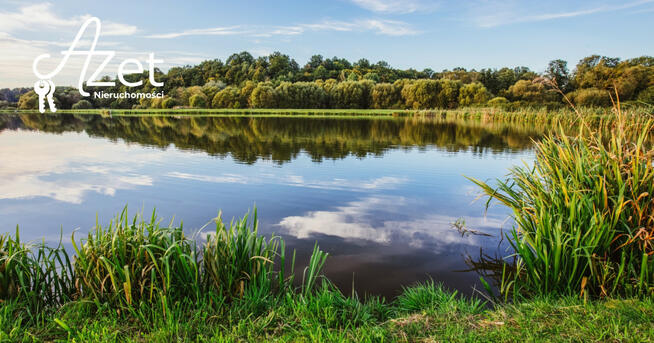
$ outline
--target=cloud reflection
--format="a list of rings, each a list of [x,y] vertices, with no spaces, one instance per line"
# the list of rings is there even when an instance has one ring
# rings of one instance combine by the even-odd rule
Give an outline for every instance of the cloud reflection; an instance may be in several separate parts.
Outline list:
[[[303,216],[291,216],[283,218],[278,225],[285,229],[287,233],[300,239],[306,239],[318,234],[335,236],[352,241],[366,241],[386,245],[393,243],[405,243],[415,248],[424,248],[428,247],[437,249],[452,244],[481,245],[480,237],[472,236],[463,237],[452,225],[457,219],[456,217],[437,214],[430,214],[420,218],[409,218],[402,220],[404,213],[410,213],[411,203],[405,197],[395,196],[371,196],[357,201],[353,201],[329,211],[311,211]],[[502,227],[503,221],[495,218],[465,216],[467,225],[488,233],[497,234],[493,229]],[[384,219],[385,215],[391,219]]]
[[[404,177],[385,176],[371,179],[351,180],[340,178],[335,178],[331,180],[307,180],[303,175],[263,174],[259,174],[255,176],[239,175],[227,173],[219,175],[208,175],[194,174],[179,172],[170,172],[165,175],[174,178],[204,182],[217,183],[248,184],[259,184],[272,183],[272,184],[316,189],[354,191],[362,191],[388,189],[393,189],[402,184],[406,183],[408,179]]]
[[[96,193],[113,197],[117,190],[153,185],[153,177],[138,172],[138,168],[146,163],[162,158],[161,152],[133,149],[126,145],[98,140],[89,144],[87,135],[72,133],[60,135],[48,135],[23,131],[5,131],[0,136],[0,160],[2,164],[0,171],[0,199],[19,199],[37,197],[46,197],[63,202],[81,204],[86,193]]]

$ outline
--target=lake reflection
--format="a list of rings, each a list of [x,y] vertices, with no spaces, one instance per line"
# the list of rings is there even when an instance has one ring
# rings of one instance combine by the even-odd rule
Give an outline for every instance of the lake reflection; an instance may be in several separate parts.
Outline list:
[[[494,206],[485,214],[483,201],[473,202],[478,192],[462,175],[485,179],[504,176],[510,166],[533,160],[530,140],[542,134],[534,128],[472,122],[454,122],[433,118],[396,118],[224,117],[128,117],[108,118],[86,115],[20,115],[0,115],[0,232],[12,232],[19,223],[23,240],[57,240],[61,230],[67,238],[73,230],[88,231],[95,223],[96,213],[101,223],[106,223],[128,203],[132,211],[156,209],[161,218],[181,220],[190,232],[202,227],[222,209],[225,219],[241,216],[256,203],[263,232],[283,235],[289,248],[298,250],[298,261],[305,261],[316,241],[330,254],[326,271],[328,276],[347,293],[353,284],[359,292],[394,296],[402,286],[431,278],[470,295],[480,276],[473,272],[459,272],[469,268],[465,262],[466,255],[478,256],[481,247],[485,253],[506,255],[506,244],[498,246],[501,227],[508,229],[507,210]],[[451,224],[462,217],[468,227],[493,236],[461,236]]]

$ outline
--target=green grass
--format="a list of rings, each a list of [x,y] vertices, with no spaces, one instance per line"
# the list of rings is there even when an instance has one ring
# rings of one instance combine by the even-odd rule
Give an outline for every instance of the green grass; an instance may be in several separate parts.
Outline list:
[[[505,269],[503,290],[506,296],[521,294],[560,294],[600,297],[615,296],[654,296],[654,151],[651,144],[653,121],[631,122],[619,116],[607,134],[583,123],[576,135],[567,136],[561,128],[557,134],[545,138],[536,144],[536,160],[534,166],[514,167],[506,180],[498,180],[498,187],[493,187],[479,180],[473,180],[490,197],[511,208],[516,224],[508,238],[518,258],[515,267]]]
[[[432,285],[423,285],[404,291],[413,293],[408,298],[432,299],[425,304],[417,303],[407,309],[403,301],[384,303],[375,298],[364,301],[342,295],[327,288],[317,292],[310,297],[284,296],[259,300],[259,307],[253,307],[254,301],[247,299],[236,301],[228,305],[217,306],[207,301],[169,304],[164,312],[160,305],[145,306],[139,311],[150,314],[141,319],[118,313],[107,307],[96,307],[93,303],[80,301],[70,302],[38,323],[29,323],[20,316],[21,304],[13,301],[0,304],[0,341],[43,341],[66,340],[76,342],[166,342],[175,341],[198,342],[457,342],[651,342],[654,335],[654,303],[650,300],[629,299],[586,302],[577,298],[540,298],[517,304],[499,306],[485,309],[476,302],[455,297]]]
[[[536,108],[528,107],[509,110],[500,108],[484,107],[464,107],[456,109],[425,109],[421,110],[405,109],[259,109],[209,109],[187,108],[165,109],[97,109],[75,110],[58,110],[57,113],[87,114],[122,116],[164,116],[168,115],[179,116],[196,116],[233,115],[274,116],[286,115],[299,116],[334,116],[338,117],[357,116],[373,116],[430,115],[444,116],[450,119],[469,118],[479,118],[509,121],[526,121],[555,122],[562,119],[573,121],[577,121],[577,113],[571,109],[565,108],[553,110],[545,108]],[[578,108],[579,113],[585,117],[598,119],[614,117],[614,110],[606,108],[589,108]],[[624,111],[626,116],[637,118],[645,116],[654,116],[654,109],[650,107],[633,107]],[[0,111],[0,113],[39,113],[35,110],[26,110],[6,109]]]
[[[98,225],[84,238],[73,238],[75,253],[71,258],[60,246],[49,248],[43,244],[29,246],[21,243],[18,234],[0,236],[0,341],[145,342],[191,341],[196,342],[243,342],[264,341],[297,342],[321,341],[329,342],[516,341],[647,341],[654,337],[654,304],[650,298],[594,301],[585,301],[580,297],[542,298],[513,304],[493,304],[459,295],[431,282],[409,286],[393,301],[377,297],[360,298],[357,294],[345,296],[320,274],[328,257],[316,246],[305,268],[296,277],[295,254],[287,254],[283,240],[276,236],[265,237],[258,234],[256,213],[225,225],[219,215],[215,220],[216,228],[202,241],[186,237],[181,227],[160,225],[154,214],[146,220],[138,216],[129,221],[126,209],[105,227]]]

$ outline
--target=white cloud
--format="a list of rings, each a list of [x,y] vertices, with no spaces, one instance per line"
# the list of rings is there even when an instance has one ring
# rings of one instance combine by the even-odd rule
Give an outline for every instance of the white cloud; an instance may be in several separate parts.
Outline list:
[[[419,11],[426,11],[433,10],[436,6],[434,2],[426,3],[422,1],[410,0],[350,0],[356,5],[367,10],[380,13],[393,13],[398,14],[411,13]]]
[[[74,28],[78,27],[92,15],[88,14],[69,18],[60,17],[54,14],[54,9],[51,3],[40,3],[21,7],[15,12],[0,12],[0,32],[12,32],[20,30],[35,31],[42,31],[46,30]],[[138,30],[136,26],[127,24],[108,21],[102,21],[102,35],[130,35],[136,33]]]
[[[247,33],[246,31],[238,30],[241,26],[231,26],[227,27],[218,27],[202,29],[194,29],[186,30],[179,32],[168,33],[162,34],[155,34],[146,36],[146,38],[163,39],[177,38],[184,36],[211,35],[221,36],[232,35],[238,35]]]
[[[473,7],[474,21],[478,26],[486,28],[495,27],[510,24],[542,21],[571,18],[590,15],[598,13],[617,11],[654,3],[654,0],[641,0],[639,1],[625,3],[617,5],[601,5],[590,8],[566,11],[545,13],[534,13],[534,10],[517,8],[517,3],[501,1],[493,1],[478,3]]]
[[[362,31],[368,31],[383,35],[394,36],[403,36],[416,34],[420,32],[412,28],[410,24],[401,21],[378,19],[363,19],[354,21],[324,20],[316,23],[291,25],[285,26],[242,26],[220,27],[200,29],[192,29],[175,32],[148,35],[147,38],[162,39],[168,39],[186,36],[197,36],[216,35],[220,36],[237,35],[256,37],[291,36],[300,35],[312,31],[334,31],[339,32]]]
[[[396,36],[400,36],[413,35],[419,33],[419,32],[411,28],[411,26],[406,23],[400,21],[386,20],[367,20],[362,22],[362,25],[368,29],[376,32],[383,35]]]

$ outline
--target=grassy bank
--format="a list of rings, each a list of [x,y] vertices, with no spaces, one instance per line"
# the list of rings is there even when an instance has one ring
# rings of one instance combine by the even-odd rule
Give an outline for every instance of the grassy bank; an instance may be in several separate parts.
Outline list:
[[[320,275],[327,256],[316,246],[309,261],[295,261],[295,254],[287,251],[280,237],[263,237],[257,233],[256,212],[253,219],[244,218],[227,225],[218,217],[212,230],[201,240],[190,239],[180,227],[160,227],[154,214],[148,220],[138,217],[130,219],[125,211],[106,227],[98,226],[83,238],[72,237],[74,254],[70,254],[60,246],[30,245],[20,242],[19,234],[3,235],[0,242],[0,341],[52,341],[56,340],[112,342],[135,341],[282,341],[403,342],[428,341],[515,341],[518,336],[522,340],[547,341],[646,341],[654,336],[654,303],[649,298],[637,299],[585,301],[577,297],[541,297],[500,305],[460,296],[433,283],[414,285],[392,300],[343,294]]]
[[[412,288],[396,301],[390,304],[347,298],[332,291],[323,291],[309,297],[288,296],[262,300],[254,304],[252,300],[238,300],[227,306],[217,306],[208,302],[170,304],[165,310],[158,304],[139,307],[134,314],[117,313],[115,309],[105,305],[98,307],[93,302],[83,301],[70,302],[52,311],[39,322],[29,322],[21,318],[22,304],[15,301],[4,302],[0,307],[0,341],[45,341],[66,340],[80,342],[167,342],[175,341],[214,342],[512,342],[651,342],[654,335],[654,303],[650,300],[609,300],[585,302],[577,298],[539,299],[484,310],[477,302],[452,298],[451,294],[429,286]]]
[[[73,110],[58,110],[57,113],[87,114],[125,116],[135,116],[198,115],[202,116],[223,115],[231,115],[278,116],[282,115],[323,116],[383,116],[424,115],[437,115],[452,119],[461,118],[482,118],[487,117],[523,119],[531,120],[536,119],[540,120],[547,119],[577,118],[578,114],[570,108],[551,109],[534,107],[518,108],[511,110],[493,107],[463,107],[455,109],[424,109],[420,110],[406,109],[275,109],[227,109],[223,108],[215,109],[182,108],[166,109],[95,109]],[[578,109],[580,114],[586,117],[605,118],[614,116],[614,110],[606,108],[582,107]],[[654,107],[641,106],[624,109],[624,115],[637,117],[648,116],[654,116]],[[35,110],[20,110],[11,109],[7,110],[0,110],[0,113],[39,113]]]
[[[326,256],[317,246],[305,268],[295,268],[294,253],[287,254],[282,239],[257,235],[256,223],[245,218],[226,226],[217,218],[216,227],[202,244],[187,238],[180,228],[159,227],[156,220],[129,219],[125,212],[106,227],[98,227],[83,239],[73,238],[75,253],[71,256],[59,246],[29,245],[20,242],[18,234],[2,236],[0,255],[0,341],[44,341],[65,340],[81,342],[259,341],[400,342],[429,341],[508,341],[522,340],[549,341],[645,341],[654,336],[654,303],[647,299],[584,301],[574,297],[536,299],[509,305],[496,305],[460,296],[432,283],[413,285],[391,302],[375,297],[360,298],[355,295],[345,296],[320,275]]]

